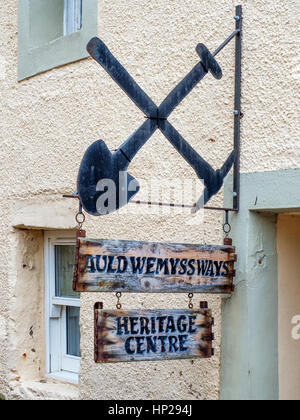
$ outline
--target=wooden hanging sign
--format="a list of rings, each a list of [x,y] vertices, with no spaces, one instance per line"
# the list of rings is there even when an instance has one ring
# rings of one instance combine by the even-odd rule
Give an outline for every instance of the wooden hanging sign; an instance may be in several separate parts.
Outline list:
[[[235,248],[228,246],[217,246],[159,243],[128,241],[97,240],[78,238],[77,249],[77,254],[74,277],[74,290],[78,292],[121,292],[144,293],[207,293],[230,294],[233,288],[234,266],[236,259]]]
[[[212,332],[213,320],[210,309],[180,310],[176,309],[123,311],[117,310],[107,310],[97,309],[103,304],[96,304],[95,309],[95,363],[106,363],[140,361],[147,361],[200,358],[211,358],[214,353],[212,343],[214,337]]]

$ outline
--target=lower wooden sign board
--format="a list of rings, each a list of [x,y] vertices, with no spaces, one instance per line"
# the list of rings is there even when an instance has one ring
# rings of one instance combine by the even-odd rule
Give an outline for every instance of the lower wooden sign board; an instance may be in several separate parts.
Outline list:
[[[236,259],[235,248],[231,246],[220,246],[177,244],[128,241],[96,240],[84,238],[78,238],[77,253],[74,276],[74,290],[78,292],[121,292],[144,293],[207,293],[230,294],[233,288],[234,266]]]
[[[148,361],[201,358],[211,358],[213,354],[212,342],[214,338],[212,331],[213,321],[210,309],[180,310],[176,309],[150,310],[134,310],[130,311],[116,310],[106,310],[100,309],[102,304],[95,304],[95,363],[107,363],[141,361]]]

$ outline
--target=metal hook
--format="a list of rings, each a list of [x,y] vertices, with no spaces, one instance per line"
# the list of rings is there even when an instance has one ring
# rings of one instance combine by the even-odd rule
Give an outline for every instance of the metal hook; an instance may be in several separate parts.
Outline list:
[[[81,230],[84,223],[86,219],[86,218],[83,212],[83,207],[81,201],[79,201],[79,210],[75,217],[76,222],[78,223],[79,229],[80,230]]]
[[[117,292],[116,294],[117,300],[116,308],[119,310],[123,309],[122,308],[122,305],[120,301],[121,297],[122,297],[122,293],[121,292]]]
[[[229,211],[225,211],[225,222],[223,226],[223,230],[226,235],[226,237],[228,236],[231,231],[231,226],[229,222]]]

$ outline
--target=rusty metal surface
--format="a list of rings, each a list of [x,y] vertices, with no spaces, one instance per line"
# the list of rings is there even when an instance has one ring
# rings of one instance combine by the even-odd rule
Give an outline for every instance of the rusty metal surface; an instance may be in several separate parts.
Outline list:
[[[208,293],[231,294],[234,274],[235,248],[226,246],[215,246],[188,244],[179,244],[127,241],[97,240],[79,238],[78,261],[74,278],[74,290],[78,292],[121,292],[144,293]]]
[[[79,239],[81,238],[85,238],[86,236],[86,231],[82,230],[77,230],[76,235],[76,243],[75,262],[74,266],[73,283],[73,290],[75,291],[78,280],[79,266],[79,257],[80,243]]]
[[[102,310],[102,304],[95,304],[95,363],[110,363],[140,361],[148,361],[197,358],[211,358],[213,354],[212,342],[215,338],[212,331],[213,319],[210,309],[201,309],[189,310],[185,309],[139,310],[130,311],[110,310]]]

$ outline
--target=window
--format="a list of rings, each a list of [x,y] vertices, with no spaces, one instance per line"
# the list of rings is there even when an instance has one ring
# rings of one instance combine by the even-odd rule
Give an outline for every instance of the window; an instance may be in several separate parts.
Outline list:
[[[46,310],[46,373],[52,377],[70,382],[77,383],[80,361],[80,329],[79,325],[80,305],[80,294],[72,290],[73,275],[75,256],[75,247],[76,241],[73,234],[68,235],[56,233],[45,233],[45,274],[46,302],[45,306]]]
[[[97,35],[97,22],[98,0],[19,0],[18,7],[18,80],[22,80],[26,78],[58,66],[87,57],[86,45],[91,38]]]
[[[82,0],[64,0],[64,35],[68,35],[77,31],[81,30],[82,26]]]

